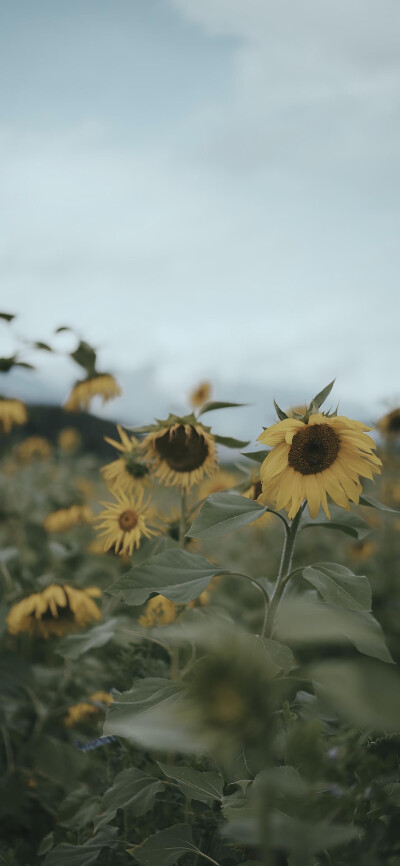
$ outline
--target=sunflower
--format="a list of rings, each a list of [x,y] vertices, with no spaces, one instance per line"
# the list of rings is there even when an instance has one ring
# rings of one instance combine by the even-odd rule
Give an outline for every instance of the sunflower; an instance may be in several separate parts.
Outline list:
[[[138,621],[142,627],[149,628],[156,626],[163,626],[172,623],[176,617],[176,606],[174,602],[160,595],[156,595],[148,601],[144,610]]]
[[[68,454],[72,454],[78,450],[81,444],[81,436],[79,432],[76,428],[72,427],[63,428],[59,433],[57,441],[59,448],[63,451]]]
[[[25,632],[32,636],[39,636],[47,638],[53,635],[60,637],[101,619],[101,613],[93,598],[101,595],[101,591],[96,587],[80,590],[67,585],[58,585],[52,584],[41,592],[32,594],[13,606],[10,610],[7,619],[8,631],[12,634]]]
[[[396,408],[391,411],[382,417],[377,423],[377,427],[382,434],[390,438],[398,437],[400,434],[400,408]]]
[[[16,447],[16,457],[22,462],[29,462],[36,459],[46,459],[50,457],[52,452],[52,448],[50,443],[46,438],[38,436],[29,437]]]
[[[117,427],[121,442],[105,437],[105,441],[112,445],[115,449],[123,453],[118,459],[103,467],[101,471],[108,486],[112,487],[116,486],[124,489],[128,492],[135,484],[146,482],[149,470],[143,461],[140,460],[141,450],[141,446],[136,437],[128,435],[119,424]]]
[[[92,399],[98,396],[103,397],[103,404],[109,400],[120,395],[122,392],[120,387],[113,376],[107,373],[91,375],[82,381],[77,382],[73,387],[71,392],[67,400],[64,405],[65,410],[70,411],[88,410]]]
[[[195,420],[191,421],[187,419],[177,419],[177,422],[161,421],[156,429],[148,433],[143,443],[143,450],[145,457],[151,461],[154,474],[165,486],[179,486],[183,489],[189,489],[200,482],[206,477],[213,475],[217,468],[217,452],[215,440],[207,428]]]
[[[290,520],[294,518],[304,500],[308,502],[311,518],[316,517],[321,505],[329,520],[330,516],[327,499],[327,493],[335,503],[346,510],[350,509],[350,500],[357,504],[362,490],[360,476],[373,480],[373,474],[380,473],[381,461],[373,452],[376,446],[372,438],[365,434],[371,428],[342,416],[328,416],[318,413],[309,416],[308,423],[297,418],[287,418],[268,428],[258,437],[259,441],[273,447],[260,468],[262,491],[261,502],[273,501],[277,510],[287,509]]]
[[[192,390],[189,396],[189,401],[190,405],[194,408],[199,408],[209,401],[211,396],[212,390],[212,386],[208,381],[204,381],[199,384],[196,388]]]
[[[20,401],[16,399],[10,399],[2,397],[0,399],[0,429],[2,428],[3,432],[6,433],[10,432],[14,424],[25,424],[27,421],[27,414],[25,405]]]
[[[211,478],[204,481],[199,488],[198,493],[198,499],[205,499],[212,494],[229,490],[235,486],[237,482],[236,476],[231,472],[223,470],[217,470]]]
[[[69,707],[65,722],[65,727],[72,727],[80,722],[85,722],[100,716],[111,703],[113,699],[110,693],[99,691],[90,695],[89,700],[93,703],[84,702],[80,702]]]
[[[244,491],[242,495],[257,502],[262,494],[262,486],[259,472],[255,471],[252,475],[250,486]],[[260,528],[269,524],[274,520],[274,514],[267,512],[257,519],[257,520],[252,526],[252,528]]]
[[[77,525],[92,523],[94,516],[90,507],[86,505],[77,505],[77,504],[65,509],[60,509],[47,515],[43,524],[45,529],[49,532],[63,532]]]
[[[96,519],[100,536],[104,538],[104,552],[114,547],[116,553],[131,556],[135,548],[139,548],[143,537],[148,538],[158,533],[155,509],[150,506],[150,499],[144,499],[144,492],[142,488],[137,489],[133,492],[127,493],[119,487],[111,491],[116,500],[116,503],[102,502],[106,509],[99,514]],[[148,519],[152,525],[147,524]]]

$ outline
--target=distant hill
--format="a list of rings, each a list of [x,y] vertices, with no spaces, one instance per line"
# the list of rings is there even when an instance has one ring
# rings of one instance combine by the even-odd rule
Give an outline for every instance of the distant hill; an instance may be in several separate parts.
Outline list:
[[[28,436],[43,436],[55,444],[59,433],[65,427],[73,427],[80,433],[82,440],[82,450],[108,459],[115,451],[104,440],[104,436],[119,439],[116,427],[116,423],[85,412],[72,413],[64,411],[60,406],[38,404],[27,406],[28,416],[28,423],[20,427],[16,427],[7,435],[2,435],[0,439],[0,450],[3,452],[13,445],[21,441]]]

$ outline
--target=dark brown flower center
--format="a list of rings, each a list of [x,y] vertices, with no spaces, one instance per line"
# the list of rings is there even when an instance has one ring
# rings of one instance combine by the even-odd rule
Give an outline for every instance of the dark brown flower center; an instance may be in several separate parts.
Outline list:
[[[132,530],[137,526],[138,521],[138,517],[135,511],[129,509],[122,512],[119,517],[118,520],[120,528],[125,532]]]
[[[400,412],[397,412],[392,414],[389,418],[388,425],[388,431],[391,433],[400,433]]]
[[[67,593],[63,590],[65,597],[66,601],[66,605],[62,606],[56,603],[57,616],[55,617],[50,607],[47,608],[45,612],[41,615],[40,619],[46,621],[57,619],[70,620],[74,620],[75,618],[74,614],[70,607]],[[35,617],[35,613],[32,613],[31,616]]]
[[[262,484],[260,480],[258,480],[252,484],[251,493],[253,499],[256,500],[258,499],[262,492]]]
[[[334,429],[328,424],[317,424],[313,425],[307,425],[295,434],[289,451],[288,460],[289,466],[304,475],[316,474],[330,467],[335,461],[339,452],[340,440]]]
[[[179,425],[175,430],[170,430],[155,440],[155,447],[159,455],[173,471],[182,473],[192,471],[202,466],[207,458],[209,451],[207,443],[204,436],[200,434],[191,426],[188,433],[183,425]]]

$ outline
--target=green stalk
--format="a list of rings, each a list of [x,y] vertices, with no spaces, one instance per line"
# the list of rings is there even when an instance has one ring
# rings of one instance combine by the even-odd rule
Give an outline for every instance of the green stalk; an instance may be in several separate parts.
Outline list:
[[[296,515],[287,528],[282,554],[279,571],[273,592],[271,596],[268,610],[266,615],[262,632],[262,637],[270,638],[273,632],[275,617],[287,582],[290,576],[292,561],[296,538],[305,503],[303,503]]]

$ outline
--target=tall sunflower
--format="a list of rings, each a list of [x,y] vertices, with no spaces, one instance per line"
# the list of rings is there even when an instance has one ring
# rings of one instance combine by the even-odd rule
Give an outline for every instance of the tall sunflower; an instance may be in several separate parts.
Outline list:
[[[111,694],[103,691],[99,691],[90,695],[88,700],[93,703],[87,701],[78,703],[70,706],[64,722],[66,727],[72,727],[81,722],[86,722],[90,720],[94,720],[102,715],[108,706],[112,703],[113,699]]]
[[[116,486],[128,491],[136,484],[146,482],[149,470],[144,461],[140,459],[142,452],[141,445],[138,439],[134,436],[129,436],[120,425],[116,425],[120,438],[120,442],[114,440],[105,436],[105,441],[112,445],[117,451],[121,452],[121,457],[100,469],[108,486],[112,487]]]
[[[9,633],[14,634],[25,632],[32,636],[40,636],[46,638],[54,635],[60,637],[101,619],[101,613],[93,598],[101,595],[101,591],[96,587],[81,590],[67,585],[58,585],[52,584],[41,592],[32,594],[11,607],[6,620]]]
[[[96,519],[98,524],[97,529],[104,540],[104,551],[110,550],[113,546],[116,553],[123,555],[132,555],[134,549],[139,548],[143,537],[148,538],[158,533],[155,509],[151,507],[149,498],[145,500],[143,488],[138,488],[133,492],[127,493],[120,488],[115,488],[112,492],[116,502],[101,502],[105,507],[104,511],[100,512]]]
[[[146,458],[151,462],[154,476],[165,486],[178,486],[184,489],[189,489],[200,482],[206,477],[212,476],[217,468],[217,452],[215,439],[207,428],[193,416],[187,416],[181,419],[171,415],[166,421],[160,421],[156,427],[147,435],[143,442],[143,452]]]
[[[92,399],[98,396],[103,397],[103,404],[109,400],[120,395],[122,392],[120,387],[115,379],[111,374],[105,373],[93,373],[92,375],[88,375],[86,379],[77,382],[73,387],[69,396],[64,405],[64,409],[68,411],[73,411],[88,410]]]
[[[156,595],[148,601],[143,612],[138,621],[142,627],[151,628],[151,627],[168,625],[174,621],[176,617],[176,604],[172,601],[161,595]]]
[[[13,425],[17,424],[21,425],[27,423],[27,414],[25,405],[20,400],[14,399],[9,399],[4,397],[0,397],[0,430],[2,427],[3,433],[9,433]]]
[[[316,517],[322,504],[326,517],[330,518],[327,495],[340,507],[349,510],[351,502],[358,503],[362,487],[359,476],[373,480],[373,474],[381,473],[381,461],[373,452],[376,446],[372,438],[365,433],[372,428],[343,416],[327,415],[317,413],[305,416],[305,420],[286,418],[265,430],[258,438],[262,443],[273,447],[261,466],[260,473],[262,485],[262,500],[266,504],[273,501],[277,510],[286,509],[291,520],[295,517],[303,501],[307,500],[311,517]]]

